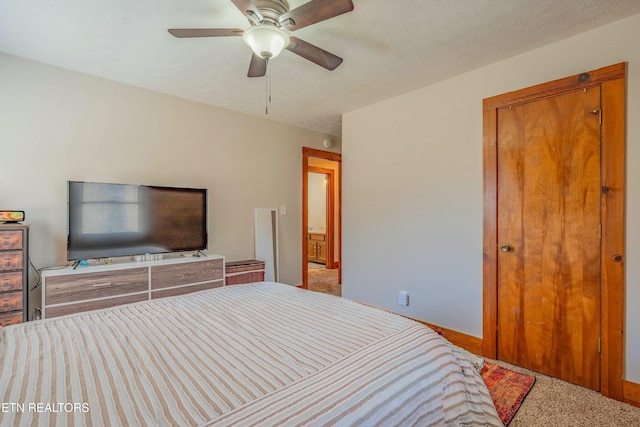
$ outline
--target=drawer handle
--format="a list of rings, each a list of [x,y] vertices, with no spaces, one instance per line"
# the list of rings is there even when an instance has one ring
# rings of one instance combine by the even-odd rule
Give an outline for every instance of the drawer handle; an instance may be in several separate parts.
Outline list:
[[[112,284],[111,282],[107,282],[105,283],[99,283],[91,285],[94,287],[100,287],[111,286]]]

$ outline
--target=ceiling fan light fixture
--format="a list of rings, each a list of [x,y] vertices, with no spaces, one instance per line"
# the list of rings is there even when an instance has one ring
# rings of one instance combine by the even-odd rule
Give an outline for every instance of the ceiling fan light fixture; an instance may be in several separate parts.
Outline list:
[[[290,38],[287,32],[273,25],[265,24],[260,24],[251,27],[244,32],[243,37],[244,42],[252,49],[255,54],[263,58],[268,59],[274,58],[280,54],[284,48],[288,46],[290,42]]]

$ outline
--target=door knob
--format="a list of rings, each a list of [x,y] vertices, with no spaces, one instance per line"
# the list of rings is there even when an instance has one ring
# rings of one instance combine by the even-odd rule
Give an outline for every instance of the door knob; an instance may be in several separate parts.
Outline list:
[[[503,252],[510,252],[512,248],[511,245],[507,244],[503,244],[500,246],[500,250]]]

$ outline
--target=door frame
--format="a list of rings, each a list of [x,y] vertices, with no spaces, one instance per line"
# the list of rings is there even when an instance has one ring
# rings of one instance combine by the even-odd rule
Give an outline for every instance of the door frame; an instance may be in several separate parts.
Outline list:
[[[315,173],[322,174],[327,176],[327,183],[325,187],[326,197],[325,207],[326,211],[326,268],[331,269],[335,268],[334,254],[335,222],[334,218],[335,214],[334,199],[335,189],[334,185],[335,179],[335,173],[333,169],[324,168],[313,166],[308,166],[308,173]],[[308,215],[307,217],[307,225],[308,223]]]
[[[308,186],[309,158],[317,158],[337,162],[338,174],[337,180],[333,180],[334,185],[337,185],[337,189],[338,195],[337,200],[333,200],[337,213],[334,217],[334,221],[337,222],[337,236],[333,235],[337,239],[338,249],[338,283],[342,283],[342,226],[341,215],[342,187],[341,183],[342,177],[342,171],[341,154],[304,147],[302,149],[302,283],[301,287],[308,290],[308,247],[307,243],[308,227]],[[331,263],[335,268],[334,259],[334,242],[331,242]],[[329,252],[327,252],[327,259],[329,256]],[[333,195],[336,192],[332,191]]]
[[[623,342],[624,318],[624,280],[625,218],[624,211],[626,190],[625,186],[626,62],[606,67],[489,98],[483,100],[483,337],[482,345],[483,356],[494,359],[497,355],[497,286],[498,282],[497,197],[498,160],[497,155],[497,109],[503,108],[594,86],[601,86],[601,186],[601,276],[600,280],[601,298],[601,318],[600,391],[602,395],[623,401],[623,380],[624,358]]]

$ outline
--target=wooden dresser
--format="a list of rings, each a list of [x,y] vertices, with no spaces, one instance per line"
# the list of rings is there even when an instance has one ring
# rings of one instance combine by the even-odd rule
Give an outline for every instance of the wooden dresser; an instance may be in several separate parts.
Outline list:
[[[0,327],[27,321],[28,273],[28,225],[22,224],[0,224]]]
[[[169,296],[174,296],[224,286],[224,258],[216,255],[209,255],[205,257],[180,257],[156,261],[133,262],[73,268],[69,267],[55,270],[46,270],[42,272],[42,318],[48,318]]]

